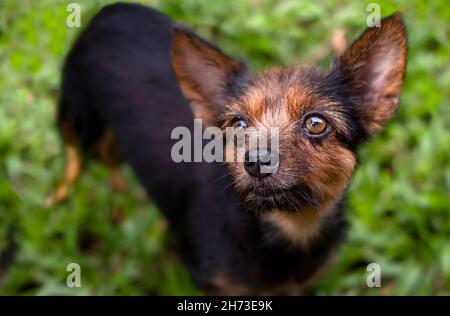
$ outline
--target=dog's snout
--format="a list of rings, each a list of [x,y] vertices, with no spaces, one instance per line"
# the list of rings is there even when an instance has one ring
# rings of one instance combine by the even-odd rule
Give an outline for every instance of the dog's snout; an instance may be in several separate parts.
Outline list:
[[[248,174],[254,177],[262,178],[268,176],[272,173],[272,168],[275,158],[273,154],[270,150],[264,149],[252,149],[247,151],[245,155],[244,164],[244,168]]]

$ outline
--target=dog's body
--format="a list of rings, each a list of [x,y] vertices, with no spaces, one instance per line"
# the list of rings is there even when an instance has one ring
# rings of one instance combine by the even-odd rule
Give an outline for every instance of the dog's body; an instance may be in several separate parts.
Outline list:
[[[208,125],[222,126],[237,106],[257,101],[265,92],[257,91],[255,87],[266,86],[266,92],[276,96],[283,86],[286,92],[291,84],[321,89],[323,94],[316,98],[339,103],[352,94],[343,84],[351,81],[339,65],[325,75],[313,70],[290,70],[289,76],[277,69],[258,77],[250,77],[243,65],[230,59],[219,50],[188,31],[174,24],[164,15],[140,5],[117,4],[103,8],[81,35],[66,59],[58,117],[58,125],[67,148],[69,166],[64,187],[55,200],[64,199],[69,184],[78,176],[80,166],[75,147],[80,145],[85,153],[98,153],[114,172],[120,155],[129,163],[150,196],[167,217],[182,257],[196,284],[211,294],[272,294],[291,293],[296,286],[303,284],[322,269],[331,258],[339,243],[345,236],[346,225],[343,215],[344,194],[355,165],[354,153],[358,144],[379,129],[377,122],[370,122],[372,130],[365,129],[362,120],[349,110],[341,111],[342,136],[337,125],[331,142],[337,161],[328,160],[316,161],[326,175],[314,174],[315,165],[306,166],[308,171],[286,171],[287,167],[296,154],[282,156],[279,174],[296,181],[292,188],[279,188],[285,197],[261,195],[242,187],[248,180],[238,165],[227,167],[219,163],[174,163],[171,158],[171,150],[175,140],[170,139],[174,127],[185,126],[193,130],[193,116],[203,118]],[[305,144],[295,144],[293,139],[288,148],[284,140],[280,151],[291,151],[296,145],[306,155],[315,153]],[[290,98],[305,99],[304,88],[287,94]],[[233,109],[212,109],[218,101],[235,105]],[[280,121],[296,111],[291,110],[283,114],[279,111],[272,116]],[[248,121],[263,121],[259,110],[248,116]],[[309,176],[317,178],[317,193],[307,181]],[[328,152],[316,147],[327,141],[321,139],[314,143],[315,150]],[[222,81],[220,88],[207,86]],[[225,91],[229,94],[220,96],[214,94]],[[404,65],[399,75],[403,79]],[[350,61],[353,55],[349,53],[346,57]],[[283,206],[288,204],[290,209],[285,211]],[[303,137],[294,133],[291,138]],[[301,190],[302,197],[294,196]],[[289,79],[292,73],[296,80]],[[190,74],[193,69],[197,77]],[[236,101],[245,97],[247,101]],[[363,118],[369,120],[368,113]]]

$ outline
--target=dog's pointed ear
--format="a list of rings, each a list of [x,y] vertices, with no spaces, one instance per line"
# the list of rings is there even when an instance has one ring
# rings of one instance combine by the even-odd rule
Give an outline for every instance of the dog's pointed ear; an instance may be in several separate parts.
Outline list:
[[[190,101],[195,117],[203,120],[206,125],[216,125],[216,116],[220,109],[227,101],[228,96],[232,87],[245,72],[245,65],[226,55],[220,50],[182,26],[176,26],[173,31],[172,52],[172,62],[174,71],[182,91],[186,98]]]
[[[337,65],[344,73],[345,80],[350,86],[350,99],[357,107],[361,120],[369,134],[372,135],[381,131],[385,122],[393,116],[397,107],[406,68],[407,50],[407,36],[404,23],[400,13],[396,13],[381,20],[381,25],[377,27],[369,27],[337,60]]]

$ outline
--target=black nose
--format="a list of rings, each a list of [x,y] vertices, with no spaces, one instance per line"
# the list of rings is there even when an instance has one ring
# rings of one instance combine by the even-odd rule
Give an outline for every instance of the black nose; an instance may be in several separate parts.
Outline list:
[[[250,149],[245,155],[244,168],[248,174],[254,177],[262,178],[271,175],[271,167],[274,158],[270,151],[263,149]],[[264,171],[262,168],[264,165],[266,168]]]

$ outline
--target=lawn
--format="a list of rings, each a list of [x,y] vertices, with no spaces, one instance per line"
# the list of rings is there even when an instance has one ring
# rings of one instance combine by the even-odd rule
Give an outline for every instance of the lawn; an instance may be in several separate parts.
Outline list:
[[[114,1],[0,0],[0,295],[18,294],[27,295],[98,295],[199,294],[172,249],[172,242],[163,218],[147,198],[130,170],[125,165],[124,170],[131,191],[125,195],[113,192],[105,167],[94,162],[86,166],[87,171],[72,189],[69,201],[52,208],[45,208],[43,201],[62,175],[64,158],[54,124],[54,115],[62,62],[79,29],[66,27],[66,5],[70,2],[81,3],[83,27],[103,5]],[[398,10],[403,12],[409,33],[409,58],[407,75],[398,112],[382,134],[360,151],[360,165],[350,189],[348,217],[351,227],[348,240],[342,248],[335,266],[307,293],[321,295],[450,295],[450,7],[447,1],[378,1],[383,16]],[[255,71],[269,66],[316,62],[326,68],[333,58],[328,39],[337,27],[344,27],[352,40],[366,27],[367,1],[234,0],[230,1],[184,0],[142,1],[155,6],[173,18],[185,23],[232,55],[245,60]],[[82,283],[80,288],[66,287],[67,263],[76,262],[81,266]],[[378,263],[381,268],[381,288],[369,288],[366,284],[368,263]]]

